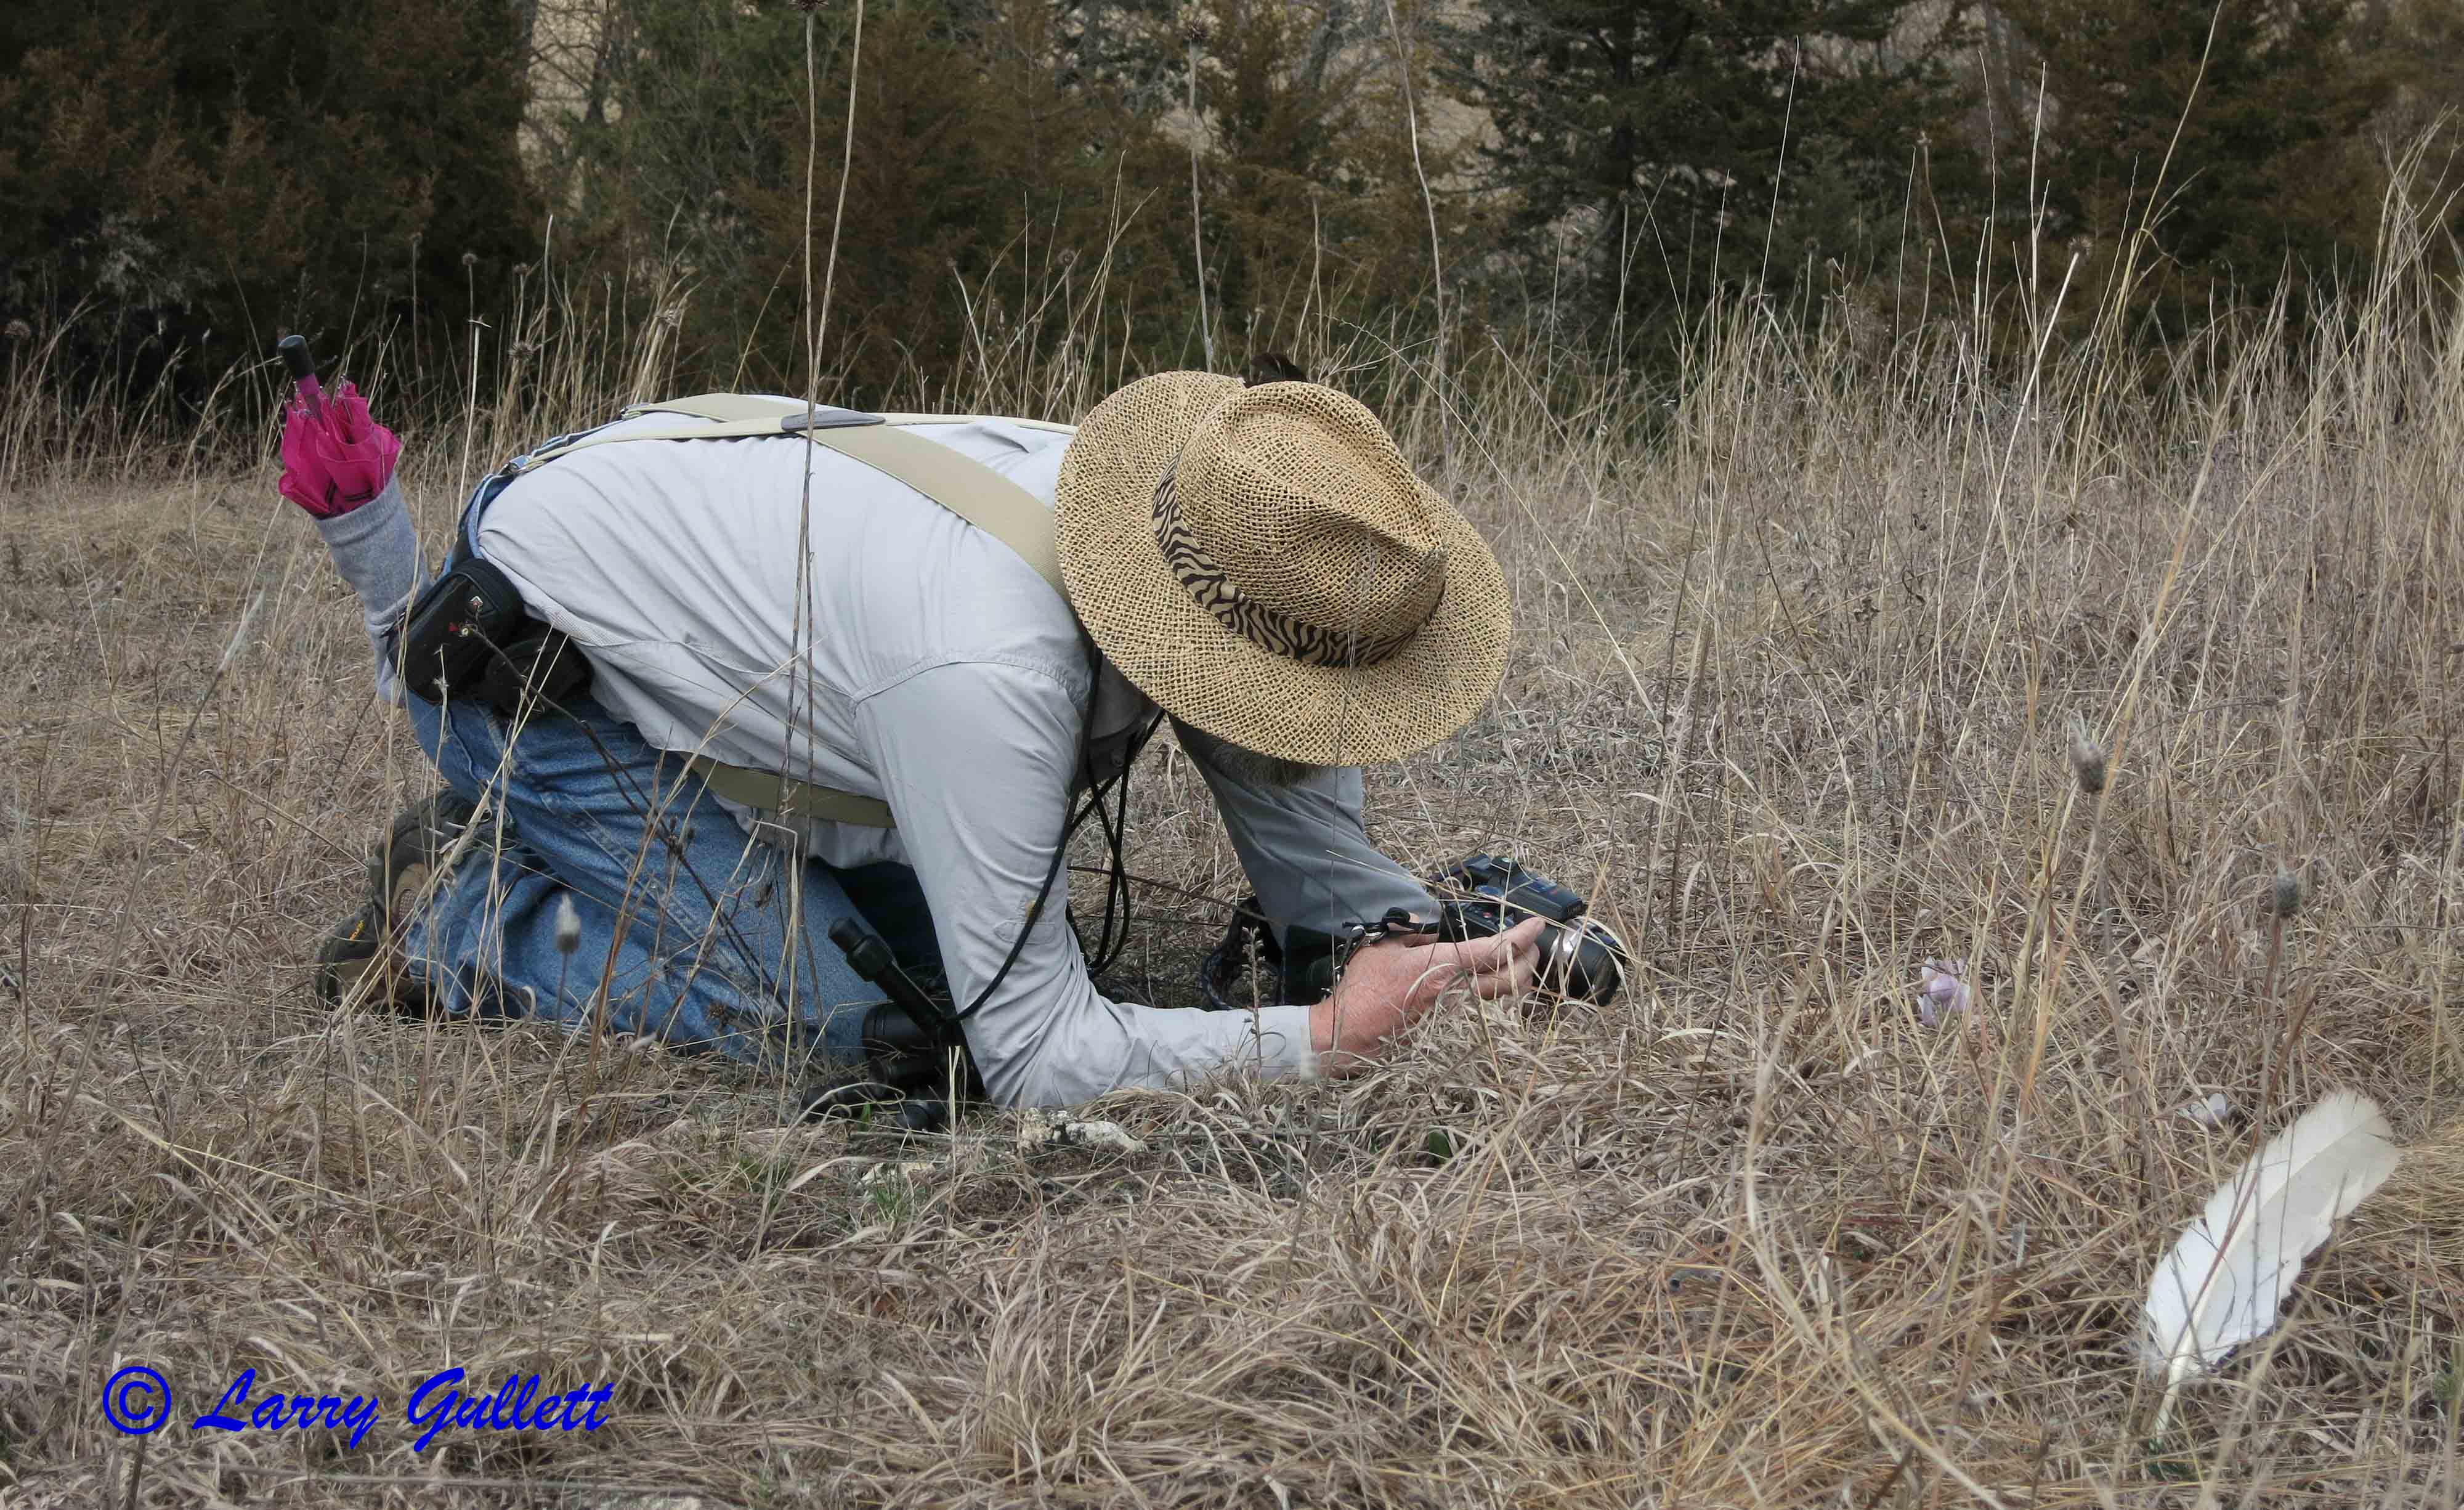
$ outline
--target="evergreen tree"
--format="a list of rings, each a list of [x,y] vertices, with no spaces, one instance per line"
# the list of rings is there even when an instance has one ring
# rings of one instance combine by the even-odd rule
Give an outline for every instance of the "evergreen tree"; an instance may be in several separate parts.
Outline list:
[[[866,10],[859,58],[852,8],[817,18],[815,78],[807,90],[804,14],[791,4],[713,7],[696,0],[625,0],[602,120],[568,125],[574,171],[564,200],[575,255],[612,268],[668,265],[691,282],[687,367],[727,386],[767,385],[800,392],[810,375],[841,402],[920,402],[970,366],[1010,376],[1052,356],[1080,306],[1091,318],[1098,263],[1105,334],[1174,315],[1180,276],[1163,213],[1148,204],[1157,185],[1187,184],[1148,117],[1102,82],[1066,86],[1054,12],[1038,5],[993,11],[964,0],[877,0]],[[808,374],[804,342],[826,288],[829,330],[819,374]]]
[[[587,75],[603,92],[578,91],[543,159],[561,179],[560,233],[570,256],[615,268],[672,263],[693,288],[686,366],[721,383],[802,386],[808,157],[816,270],[836,251],[821,383],[849,402],[915,403],[962,374],[970,391],[1041,393],[1027,369],[1062,372],[1065,338],[1091,387],[1157,366],[1239,366],[1258,349],[1309,344],[1304,322],[1323,333],[1330,303],[1355,317],[1410,306],[1429,287],[1427,232],[1382,15],[1373,0],[1214,0],[1179,16],[1154,3],[990,4],[987,0],[878,0],[867,10],[859,64],[850,9],[817,19],[818,146],[810,146],[803,13],[785,3],[714,8],[697,0],[621,0]],[[840,215],[849,84],[854,83],[853,150]]]
[[[1948,61],[1964,36],[1962,5],[1923,7],[1934,19],[1921,25],[1908,0],[1500,0],[1446,34],[1446,77],[1463,99],[1487,113],[1494,139],[1484,148],[1491,186],[1508,192],[1526,260],[1589,292],[1594,310],[1632,325],[1651,313],[1699,305],[1716,284],[1789,289],[1801,267],[1819,258],[1860,270],[1895,240],[1909,174],[1929,131],[1936,161],[1951,154],[1960,96]]]
[[[71,366],[143,387],[177,357],[182,389],[198,392],[235,361],[263,356],[277,328],[308,329],[332,356],[347,331],[363,337],[363,368],[381,335],[412,311],[414,283],[431,321],[458,327],[473,290],[483,302],[538,236],[538,215],[517,152],[524,91],[518,26],[509,0],[361,0],[341,8],[297,0],[15,0],[0,15],[0,316],[45,321],[86,310],[85,331],[115,334],[70,344]]]
[[[2391,123],[2403,138],[2438,126],[2452,133],[2463,125],[2456,114],[2464,111],[2464,0],[2397,0],[2392,9],[2383,0],[2365,12],[2372,35],[2393,67],[2400,103]]]
[[[1202,149],[1209,296],[1232,350],[1219,340],[1218,370],[1238,370],[1242,353],[1341,342],[1323,323],[1336,308],[1353,315],[1419,311],[1432,289],[1429,231],[1401,93],[1397,50],[1381,7],[1362,0],[1209,0],[1196,94]],[[1438,207],[1442,243],[1462,250],[1468,231],[1460,196],[1446,196]],[[1421,170],[1441,184],[1452,171],[1453,158],[1422,122]]]
[[[2042,78],[2046,140],[2036,172],[2047,236],[2089,245],[2088,287],[2104,287],[2106,273],[2143,228],[2151,239],[2136,253],[2145,287],[2177,329],[2239,298],[2263,300],[2282,277],[2328,278],[2354,269],[2371,248],[2383,170],[2365,128],[2392,95],[2391,60],[2369,41],[2366,15],[2344,0],[2005,0],[2002,9],[2028,43],[2002,113],[2013,137],[2035,116],[2037,78]]]

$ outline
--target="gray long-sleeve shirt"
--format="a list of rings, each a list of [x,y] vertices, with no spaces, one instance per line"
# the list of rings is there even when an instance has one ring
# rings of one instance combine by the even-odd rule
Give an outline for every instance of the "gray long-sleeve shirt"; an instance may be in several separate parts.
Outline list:
[[[929,902],[956,1000],[970,1004],[999,969],[1046,873],[1075,780],[1089,666],[1078,621],[1050,585],[1001,543],[881,472],[795,437],[611,444],[578,450],[508,485],[482,519],[477,544],[537,613],[569,633],[593,662],[595,698],[653,744],[886,799],[895,831],[814,822],[804,835],[814,855],[842,867],[891,858],[913,865]],[[1314,1073],[1307,1006],[1283,1004],[1250,1015],[1167,1010],[1108,1000],[1094,988],[1062,912],[1066,873],[1006,979],[966,1024],[970,1045],[993,1097],[1009,1104],[1067,1105],[1122,1086],[1173,1086],[1237,1062],[1281,1077]],[[1333,929],[1398,907],[1432,916],[1427,891],[1367,840],[1358,770],[1321,769],[1289,788],[1253,784],[1224,766],[1208,736],[1180,729],[1274,924]],[[398,493],[321,526],[376,634],[397,620],[417,571]],[[1049,505],[1069,432],[1001,420],[912,426],[913,432],[991,466]],[[1094,715],[1099,750],[1151,715],[1154,707],[1107,664]],[[610,429],[671,430],[693,423],[660,413]]]

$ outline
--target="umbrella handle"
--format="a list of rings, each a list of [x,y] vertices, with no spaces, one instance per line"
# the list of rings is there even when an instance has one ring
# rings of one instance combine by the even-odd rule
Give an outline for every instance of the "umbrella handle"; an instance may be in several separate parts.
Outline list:
[[[324,394],[318,376],[317,364],[303,336],[295,334],[284,338],[277,344],[277,352],[284,362],[295,383],[295,389],[312,418],[321,421],[324,416]]]

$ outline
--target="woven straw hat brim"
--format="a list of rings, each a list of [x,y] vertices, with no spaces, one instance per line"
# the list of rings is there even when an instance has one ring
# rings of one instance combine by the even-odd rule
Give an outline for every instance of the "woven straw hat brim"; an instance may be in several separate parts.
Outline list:
[[[1110,396],[1079,426],[1062,463],[1055,506],[1059,557],[1073,607],[1107,657],[1164,710],[1210,734],[1266,756],[1321,766],[1376,765],[1420,750],[1461,730],[1490,697],[1502,677],[1511,628],[1510,601],[1496,559],[1475,528],[1422,485],[1441,524],[1447,584],[1436,613],[1398,652],[1375,665],[1320,667],[1279,655],[1230,630],[1193,598],[1167,566],[1155,533],[1155,489],[1203,415],[1243,387],[1236,378],[1177,371],[1143,379]]]

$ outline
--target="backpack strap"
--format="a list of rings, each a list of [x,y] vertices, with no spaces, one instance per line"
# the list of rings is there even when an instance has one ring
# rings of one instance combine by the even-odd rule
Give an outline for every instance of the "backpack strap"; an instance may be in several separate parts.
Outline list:
[[[812,408],[751,395],[714,393],[627,408],[624,417],[636,418],[648,413],[672,413],[710,421],[692,428],[590,434],[534,453],[516,463],[522,472],[586,447],[625,441],[725,439],[797,434],[865,464],[908,486],[998,540],[1036,570],[1067,602],[1067,588],[1059,566],[1051,510],[1026,490],[1001,474],[955,451],[885,423],[885,416],[825,406]],[[926,418],[901,415],[902,422]]]
[[[990,468],[895,425],[965,422],[974,416],[881,415],[826,406],[811,407],[750,395],[712,393],[627,408],[625,419],[657,411],[702,419],[701,425],[619,433],[588,433],[517,458],[506,471],[516,477],[583,448],[622,441],[731,439],[797,434],[867,465],[910,487],[990,535],[1025,561],[1067,602],[1050,510],[1025,489]],[[862,827],[895,829],[892,811],[879,799],[694,755],[687,762],[715,795],[747,808],[774,812],[783,819],[813,819]],[[1070,433],[1070,427],[1037,423],[1033,428]]]

